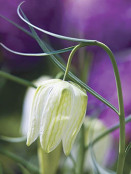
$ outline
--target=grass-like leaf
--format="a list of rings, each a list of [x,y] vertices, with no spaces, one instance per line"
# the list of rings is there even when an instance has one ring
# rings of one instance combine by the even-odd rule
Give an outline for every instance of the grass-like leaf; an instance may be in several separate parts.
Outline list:
[[[20,11],[21,5],[26,1],[24,1],[21,3],[20,4],[17,9],[17,13],[18,15],[21,19],[23,21],[27,24],[33,28],[37,29],[37,30],[42,32],[48,35],[58,38],[63,40],[67,40],[77,42],[83,42],[90,43],[94,43],[97,41],[95,40],[90,40],[75,38],[69,37],[57,34],[47,31],[36,26],[30,23],[29,20],[25,19],[20,13]]]
[[[17,162],[18,163],[20,163],[22,165],[33,174],[39,174],[39,169],[37,167],[30,163],[26,160],[19,156],[7,150],[2,147],[0,147],[0,154],[4,155]]]
[[[26,141],[26,137],[18,137],[16,138],[12,137],[0,136],[0,141],[2,141],[10,143],[20,143]]]
[[[24,53],[15,51],[9,48],[2,43],[0,43],[1,46],[8,51],[15,54],[23,56],[46,56],[58,54],[70,51],[74,48],[74,46],[62,49],[55,51],[53,51],[45,53]]]
[[[2,15],[0,15],[0,17],[1,17],[7,21],[12,24],[16,27],[24,32],[31,37],[32,37],[34,36],[30,33],[32,32],[30,32],[16,23],[13,21],[9,19]]]
[[[37,88],[34,84],[29,81],[25,80],[10,74],[3,71],[0,71],[0,76],[10,80],[16,82],[25,86],[29,86],[32,87]]]
[[[9,51],[15,54],[26,56],[46,56],[54,54],[61,54],[62,53],[71,51],[75,46],[68,47],[63,49],[57,50],[56,51],[54,50],[51,51],[46,53],[39,53],[33,54],[29,53],[31,54],[26,53],[22,53],[15,51],[12,50],[6,47],[4,44],[0,43],[0,45]],[[0,17],[1,17],[7,21],[12,24],[16,27],[21,30],[34,39],[34,35],[29,31],[26,29],[22,27],[18,24],[2,15],[0,15]],[[48,45],[47,42],[46,45]]]

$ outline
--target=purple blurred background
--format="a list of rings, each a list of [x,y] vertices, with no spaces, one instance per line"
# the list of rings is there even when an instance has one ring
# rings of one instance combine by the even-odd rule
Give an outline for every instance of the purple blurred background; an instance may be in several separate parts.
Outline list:
[[[22,8],[24,12],[27,16],[34,24],[46,29],[47,30],[51,30],[54,32],[58,32],[58,28],[60,27],[61,15],[61,9],[62,11],[61,4],[56,0],[50,0],[46,1],[40,0],[39,1],[33,0],[28,0],[23,4]],[[17,51],[30,53],[31,52],[35,53],[40,52],[41,52],[41,50],[36,42],[31,38],[14,26],[8,22],[1,18],[0,19],[0,41],[10,48]],[[13,54],[9,53],[3,49],[2,48],[2,52],[4,55],[4,62],[9,68],[10,69],[14,71],[23,71],[33,67],[37,63],[41,60],[37,57],[28,57],[17,56]],[[23,1],[19,0],[12,0],[14,1],[6,0],[0,0],[1,5],[0,8],[0,14],[6,17],[24,27],[28,29],[27,25],[22,22],[19,18],[16,11],[17,10],[17,6]]]

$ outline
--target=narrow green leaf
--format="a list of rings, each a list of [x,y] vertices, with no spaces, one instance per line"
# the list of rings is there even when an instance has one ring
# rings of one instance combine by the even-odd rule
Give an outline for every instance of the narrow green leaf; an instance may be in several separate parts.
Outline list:
[[[1,17],[7,21],[15,26],[19,29],[21,30],[31,37],[32,37],[34,36],[30,33],[32,32],[30,32],[24,28],[22,27],[18,24],[9,19],[2,15],[0,15],[0,17]]]
[[[90,40],[75,38],[69,37],[57,34],[44,30],[30,23],[29,20],[28,20],[23,17],[22,16],[20,13],[21,5],[26,1],[24,1],[21,3],[20,4],[17,9],[17,13],[18,15],[21,19],[23,21],[31,27],[37,29],[37,30],[42,32],[46,34],[60,39],[72,41],[77,42],[83,42],[90,43],[94,43],[97,41],[95,40]]]
[[[4,155],[17,162],[21,164],[22,165],[33,174],[39,174],[39,171],[37,167],[27,161],[21,157],[7,150],[2,147],[0,147],[0,154]]]
[[[58,54],[70,51],[76,46],[74,46],[62,49],[55,51],[53,51],[45,53],[24,53],[15,51],[9,48],[2,43],[0,43],[1,46],[8,51],[15,54],[23,56],[46,56]]]
[[[34,84],[29,81],[22,79],[10,74],[3,71],[0,71],[0,76],[10,80],[13,81],[14,81],[25,86],[30,86],[36,88],[37,88]]]
[[[10,143],[20,143],[26,141],[26,137],[19,137],[15,138],[3,136],[0,136],[0,141],[2,141]]]

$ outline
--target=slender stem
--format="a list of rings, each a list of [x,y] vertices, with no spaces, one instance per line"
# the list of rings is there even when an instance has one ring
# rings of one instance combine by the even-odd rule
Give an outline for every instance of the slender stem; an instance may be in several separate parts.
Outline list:
[[[24,159],[20,157],[15,154],[11,153],[13,152],[8,151],[2,147],[0,147],[0,154],[4,155],[8,157],[21,164],[33,174],[39,174],[39,172],[38,168],[31,164],[27,161]]]
[[[77,44],[71,52],[69,56],[67,64],[66,69],[63,80],[65,80],[67,75],[68,75],[69,70],[72,59],[75,53],[78,49],[82,47],[80,43],[78,46]]]
[[[38,139],[38,154],[39,162],[40,170],[40,174],[45,174],[45,170],[44,161],[44,155],[42,155],[46,152],[43,152],[43,150],[40,144],[40,143]]]
[[[84,129],[84,125],[82,125],[80,132],[79,146],[78,155],[76,163],[76,171],[75,169],[76,173],[77,174],[83,174],[83,167],[84,163],[85,149],[85,144],[84,146],[85,143],[84,138],[84,134],[85,130]]]
[[[39,139],[38,141],[38,155],[40,170],[40,174],[55,174],[58,168],[59,163],[60,159],[61,151],[61,147],[62,147],[60,143],[52,152],[48,153],[44,152],[41,146],[40,141]]]
[[[37,88],[34,84],[26,80],[19,78],[15,76],[2,71],[0,71],[0,76],[10,80],[16,82],[25,86],[36,88]]]
[[[61,71],[54,77],[57,79],[59,79],[63,77],[64,75],[63,71]]]
[[[100,42],[97,42],[96,45],[100,46],[102,48],[106,51],[110,58],[113,66],[115,77],[117,89],[118,100],[119,108],[119,114],[120,130],[119,147],[119,154],[117,168],[117,174],[122,174],[123,172],[124,165],[125,159],[125,116],[124,109],[123,98],[121,84],[118,68],[113,54],[111,50],[104,44]]]

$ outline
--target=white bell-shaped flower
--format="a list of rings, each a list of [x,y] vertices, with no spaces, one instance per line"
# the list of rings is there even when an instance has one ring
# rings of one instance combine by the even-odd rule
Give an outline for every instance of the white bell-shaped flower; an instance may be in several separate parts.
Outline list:
[[[27,144],[28,146],[36,140],[39,135],[40,137],[40,142],[42,147],[44,151],[48,153],[55,149],[61,141],[62,141],[64,152],[67,156],[70,153],[72,146],[77,134],[79,131],[84,120],[85,112],[86,114],[87,100],[87,96],[86,92],[77,85],[73,83],[71,83],[58,79],[54,79],[52,80],[48,80],[43,82],[43,84],[38,87],[35,93],[35,95],[33,101],[31,114],[30,118],[28,131],[27,138]]]

